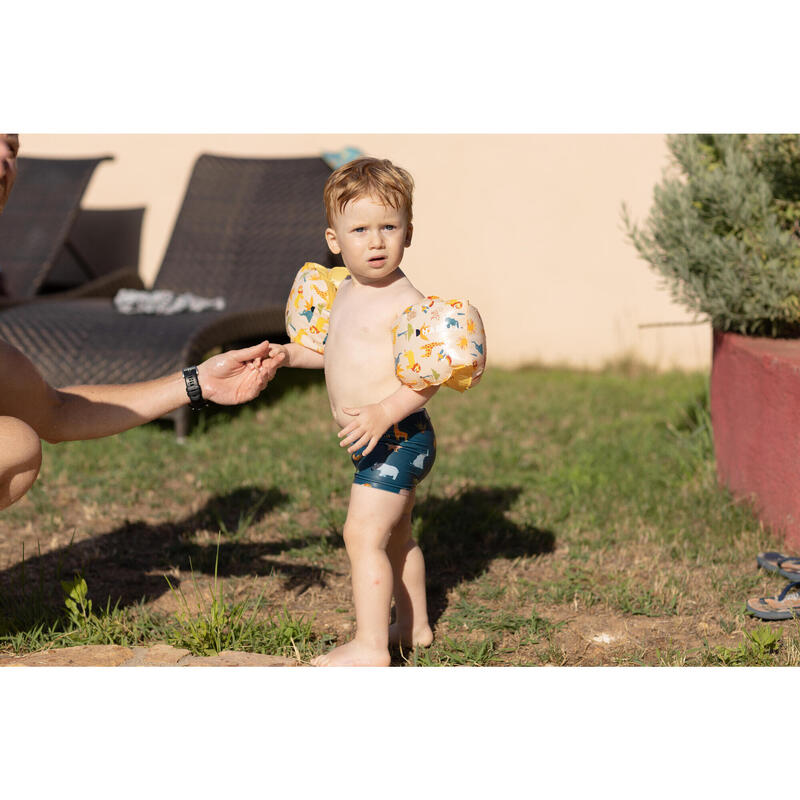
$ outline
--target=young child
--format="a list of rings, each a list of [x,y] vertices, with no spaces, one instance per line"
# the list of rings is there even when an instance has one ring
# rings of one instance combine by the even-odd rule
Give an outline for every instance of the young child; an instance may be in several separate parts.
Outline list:
[[[435,457],[435,436],[425,405],[437,390],[437,385],[417,391],[402,384],[396,376],[391,330],[397,315],[424,298],[399,267],[412,236],[412,178],[406,171],[385,160],[364,157],[340,167],[329,177],[323,193],[329,227],[325,234],[330,251],[341,255],[350,275],[340,283],[331,311],[324,355],[296,343],[273,345],[270,354],[285,353],[284,366],[324,368],[332,414],[341,429],[338,435],[353,460],[355,472],[343,534],[350,562],[357,629],[354,639],[311,662],[318,666],[390,665],[389,643],[428,646],[434,638],[427,617],[424,559],[410,532],[416,484],[428,474]],[[394,595],[396,622],[389,627],[390,607]]]

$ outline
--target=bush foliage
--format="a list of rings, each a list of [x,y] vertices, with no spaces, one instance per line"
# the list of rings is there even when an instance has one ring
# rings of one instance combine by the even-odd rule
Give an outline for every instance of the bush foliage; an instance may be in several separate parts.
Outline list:
[[[694,313],[707,315],[716,329],[772,337],[800,337],[800,135],[750,134],[707,135],[669,135],[668,146],[680,174],[667,174],[654,191],[654,201],[646,222],[640,227],[631,222],[626,207],[622,211],[628,235],[639,254],[662,276],[674,299]]]

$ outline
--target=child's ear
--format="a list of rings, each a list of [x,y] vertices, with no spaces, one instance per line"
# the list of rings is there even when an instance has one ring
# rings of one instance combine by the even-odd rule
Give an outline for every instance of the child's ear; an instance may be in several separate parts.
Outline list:
[[[325,236],[328,247],[330,251],[334,254],[341,254],[341,248],[338,243],[334,229],[328,227],[325,232]]]
[[[407,226],[407,230],[404,245],[404,247],[409,247],[411,243],[413,231],[413,224],[409,223]]]

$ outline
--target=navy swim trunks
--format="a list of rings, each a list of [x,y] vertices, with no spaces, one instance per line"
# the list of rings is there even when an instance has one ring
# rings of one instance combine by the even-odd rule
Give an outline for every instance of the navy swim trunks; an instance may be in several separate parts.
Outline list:
[[[354,483],[368,486],[396,493],[406,490],[410,491],[428,474],[435,460],[436,447],[435,434],[428,412],[424,409],[410,415],[387,430],[382,436],[374,448],[365,458],[362,454],[364,447],[351,455],[355,469]]]

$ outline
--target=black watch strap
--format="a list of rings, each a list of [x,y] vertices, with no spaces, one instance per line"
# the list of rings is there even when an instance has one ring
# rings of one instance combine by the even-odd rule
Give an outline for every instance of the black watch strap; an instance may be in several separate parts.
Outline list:
[[[199,382],[197,365],[183,369],[183,376],[185,381],[186,391],[190,401],[190,408],[196,411],[206,407],[208,404],[203,397],[201,387]]]

